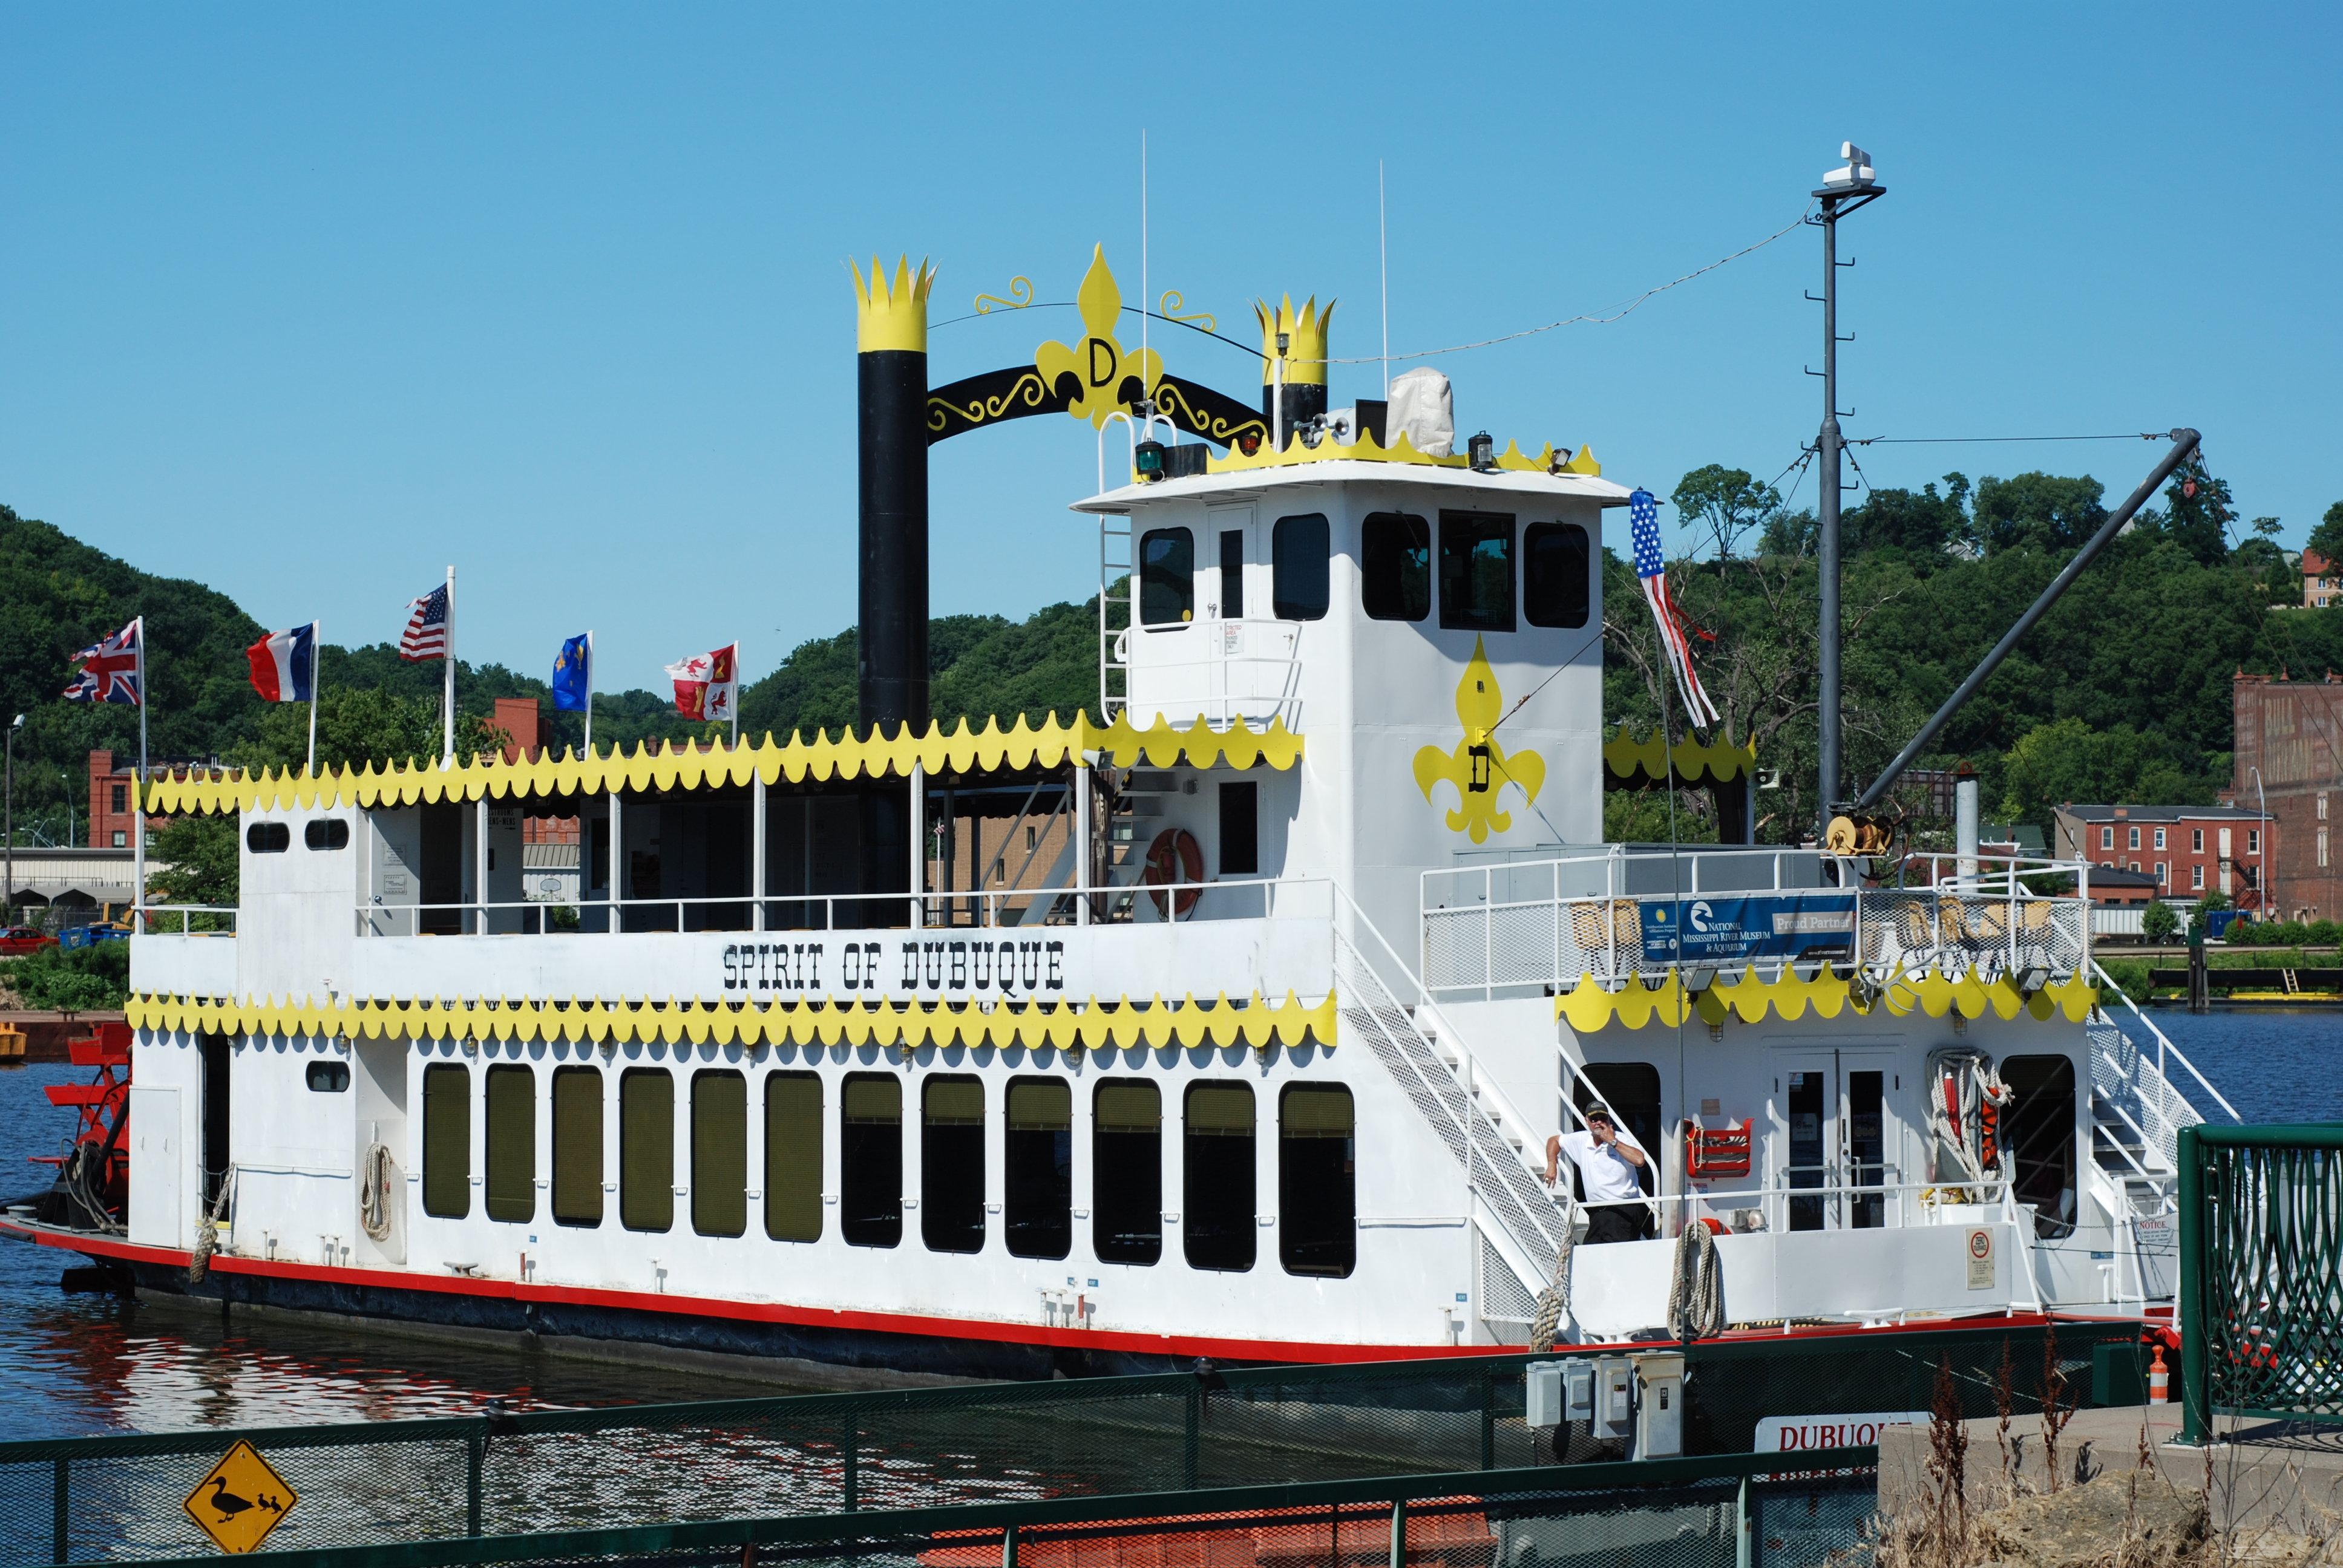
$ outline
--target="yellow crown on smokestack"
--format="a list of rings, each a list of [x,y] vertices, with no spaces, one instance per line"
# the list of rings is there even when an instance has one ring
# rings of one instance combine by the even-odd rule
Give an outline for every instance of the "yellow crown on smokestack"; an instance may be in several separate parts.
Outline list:
[[[900,351],[927,352],[928,301],[936,273],[926,259],[916,271],[909,267],[907,256],[900,257],[891,286],[880,258],[874,256],[867,283],[858,264],[849,261],[858,297],[858,352]]]
[[[1256,301],[1256,314],[1262,328],[1262,383],[1266,387],[1278,377],[1273,365],[1278,357],[1277,335],[1282,332],[1288,334],[1282,380],[1288,385],[1302,383],[1323,386],[1327,381],[1328,326],[1335,304],[1332,300],[1322,314],[1318,311],[1313,295],[1297,316],[1289,294],[1274,308],[1265,301]]]

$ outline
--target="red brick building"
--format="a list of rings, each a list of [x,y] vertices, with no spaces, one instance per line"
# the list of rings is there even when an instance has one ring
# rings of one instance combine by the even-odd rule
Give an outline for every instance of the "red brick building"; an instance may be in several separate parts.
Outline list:
[[[2217,890],[2241,909],[2258,910],[2265,866],[2275,876],[2279,870],[2278,846],[2282,839],[2274,802],[2268,821],[2249,807],[2218,806],[2062,805],[2056,812],[2055,858],[2087,860],[2094,868],[2127,873],[2147,879],[2109,879],[2107,888],[2154,889],[2154,897],[2192,899]],[[2100,879],[2093,878],[2093,895],[2101,895]]]
[[[125,759],[118,766],[114,752],[106,749],[88,752],[85,787],[87,835],[85,842],[91,848],[136,848],[132,833],[136,820],[131,803],[136,759]],[[160,827],[165,819],[158,817],[150,819],[150,831]]]
[[[2303,920],[2343,918],[2343,867],[2337,862],[2332,839],[2334,812],[2343,802],[2343,682],[2332,671],[2318,681],[2240,674],[2233,679],[2234,774],[2228,797],[2243,809],[2265,804],[2275,824],[2271,872],[2273,913]]]

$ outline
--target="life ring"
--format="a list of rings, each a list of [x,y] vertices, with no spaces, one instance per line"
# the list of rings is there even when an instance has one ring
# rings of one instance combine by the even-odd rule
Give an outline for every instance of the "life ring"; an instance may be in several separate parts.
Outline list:
[[[1203,865],[1200,845],[1192,834],[1182,828],[1166,829],[1154,839],[1145,856],[1143,881],[1151,887],[1161,888],[1177,884],[1197,884],[1203,879]],[[1169,904],[1172,920],[1184,918],[1193,910],[1202,890],[1189,885],[1170,895],[1159,891],[1151,895],[1160,914],[1165,912]]]

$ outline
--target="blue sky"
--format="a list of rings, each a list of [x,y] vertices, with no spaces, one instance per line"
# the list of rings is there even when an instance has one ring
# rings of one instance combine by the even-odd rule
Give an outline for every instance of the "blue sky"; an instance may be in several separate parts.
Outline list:
[[[1139,131],[1153,146],[1150,277],[1249,337],[1255,295],[1340,296],[1333,353],[1376,351],[1376,161],[1387,166],[1393,347],[1433,348],[1600,307],[1737,249],[1794,220],[1844,136],[1873,148],[1890,196],[1846,225],[1843,365],[1852,437],[2098,433],[2196,424],[2246,515],[2277,514],[2296,543],[2343,489],[2337,439],[2343,22],[2322,7],[1709,5],[1390,10],[511,5],[103,7],[18,4],[0,14],[1,499],[150,569],[208,581],[271,626],[320,616],[337,643],[395,638],[405,601],[458,564],[464,655],[541,671],[566,633],[598,629],[604,687],[654,684],[662,662],[739,637],[751,677],[854,613],[853,321],[847,256],[933,256],[940,320],[1026,274],[1045,300],[1071,298],[1095,241],[1140,297]],[[1662,491],[1704,461],[1779,472],[1816,425],[1818,240],[1805,229],[1618,322],[1444,357],[1462,429],[1594,447],[1609,476]],[[1097,449],[1086,426],[1051,417],[957,439],[934,451],[934,609],[1016,614],[1096,589],[1095,534],[1064,505],[1091,487]],[[2154,456],[2138,443],[1867,449],[1860,462],[1878,485],[2029,468],[2094,472],[2122,495]],[[938,328],[935,380],[1009,364],[1076,328],[1072,311],[1032,311]],[[1222,345],[1158,338],[1172,368],[1249,397],[1258,366]],[[1373,393],[1377,371],[1337,370],[1334,401]]]

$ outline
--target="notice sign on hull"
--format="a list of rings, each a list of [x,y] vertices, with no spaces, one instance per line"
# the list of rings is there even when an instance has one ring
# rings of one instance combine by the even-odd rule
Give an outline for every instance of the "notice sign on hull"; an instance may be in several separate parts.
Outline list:
[[[1852,894],[1800,893],[1740,897],[1707,897],[1643,902],[1640,907],[1643,957],[1645,966],[1737,964],[1754,960],[1845,957],[1852,953],[1856,915]]]
[[[1930,1419],[1927,1412],[1853,1413],[1765,1417],[1756,1428],[1753,1451],[1762,1452],[1787,1452],[1875,1444],[1884,1427],[1926,1423]]]

